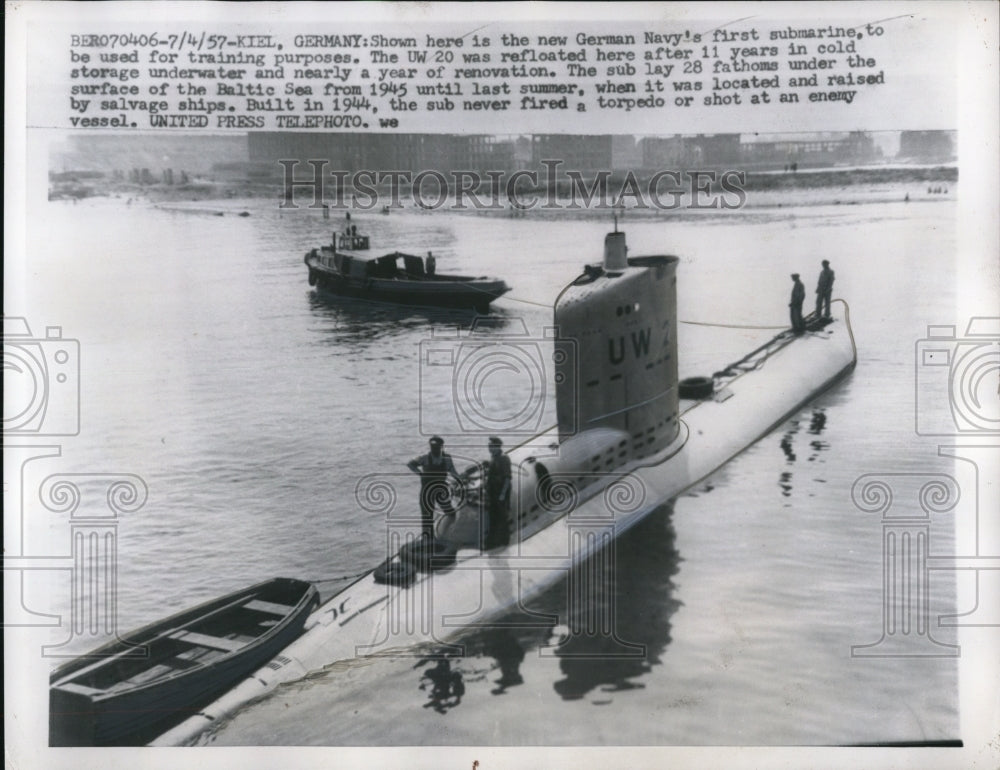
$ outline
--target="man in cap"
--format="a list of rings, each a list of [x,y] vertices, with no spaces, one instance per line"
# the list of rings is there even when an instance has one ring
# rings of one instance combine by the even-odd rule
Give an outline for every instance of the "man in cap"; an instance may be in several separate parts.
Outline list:
[[[825,318],[831,318],[831,311],[830,307],[832,294],[832,289],[835,275],[828,260],[822,260],[822,266],[823,268],[820,274],[816,290],[816,315],[818,319],[821,315]]]
[[[509,509],[511,486],[511,462],[509,456],[503,453],[501,440],[497,437],[491,437],[488,442],[490,458],[484,465],[484,484],[486,496],[487,530],[485,548],[487,550],[508,545],[510,541]]]
[[[451,502],[451,493],[448,486],[448,476],[461,481],[453,463],[451,456],[443,451],[444,440],[438,436],[433,436],[429,441],[430,452],[412,459],[406,466],[421,477],[420,505],[422,528],[422,534],[425,538],[434,539],[434,511],[436,505],[447,515],[455,515],[455,510]]]
[[[789,305],[790,309],[791,324],[793,331],[797,334],[801,334],[805,328],[802,313],[802,307],[805,297],[805,289],[800,279],[799,273],[791,274],[793,282],[793,288]]]

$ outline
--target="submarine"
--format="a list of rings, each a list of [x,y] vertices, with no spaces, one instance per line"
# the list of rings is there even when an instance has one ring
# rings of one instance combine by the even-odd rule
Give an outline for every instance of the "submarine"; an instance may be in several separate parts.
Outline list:
[[[149,743],[154,746],[191,745],[244,707],[280,686],[345,662],[372,656],[408,654],[425,646],[460,652],[461,635],[515,613],[531,618],[524,603],[563,578],[574,580],[574,568],[591,557],[604,558],[614,540],[665,502],[685,493],[854,370],[857,354],[846,301],[834,300],[838,318],[810,317],[804,334],[788,329],[708,376],[678,380],[677,256],[629,256],[625,235],[617,226],[605,238],[603,263],[588,266],[559,294],[554,305],[554,364],[557,425],[506,451],[512,466],[509,545],[485,551],[481,547],[483,490],[472,485],[457,505],[456,515],[441,517],[433,541],[421,540],[419,512],[386,527],[386,560],[329,598],[307,618],[302,634],[273,658],[220,697]]]

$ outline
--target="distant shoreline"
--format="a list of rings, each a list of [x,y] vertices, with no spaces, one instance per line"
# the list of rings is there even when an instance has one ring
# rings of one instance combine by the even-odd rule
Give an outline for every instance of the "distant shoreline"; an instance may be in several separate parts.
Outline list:
[[[891,201],[954,198],[958,180],[957,165],[942,164],[921,166],[888,165],[865,167],[810,169],[794,171],[747,171],[742,188],[747,197],[741,209],[777,208],[801,205],[833,205]],[[77,180],[71,172],[58,175],[61,179],[50,186],[50,200],[101,197],[127,198],[129,202],[159,204],[269,199],[277,202],[283,195],[282,183],[270,180],[231,179],[225,180],[196,178],[184,184],[141,184],[84,173]],[[550,216],[561,212],[535,207],[523,212],[510,207],[478,209],[468,204],[469,213],[498,216]],[[634,200],[626,196],[625,205],[630,213],[642,215],[697,211],[687,196],[673,209],[633,209]],[[604,214],[611,208],[605,205],[563,210],[568,215]],[[531,188],[518,186],[519,193],[539,201],[548,195],[547,188]],[[608,189],[614,193],[621,190],[626,173],[610,176]],[[572,190],[564,179],[556,188],[555,195],[558,200],[568,200]],[[400,195],[407,209],[418,210],[408,190],[403,189]],[[635,173],[634,178],[642,185],[649,181],[651,175]],[[331,216],[337,217],[340,210],[359,210],[332,206]],[[381,204],[364,212],[378,215]],[[490,201],[489,194],[482,192],[479,199]],[[305,199],[299,199],[299,206],[307,206]]]

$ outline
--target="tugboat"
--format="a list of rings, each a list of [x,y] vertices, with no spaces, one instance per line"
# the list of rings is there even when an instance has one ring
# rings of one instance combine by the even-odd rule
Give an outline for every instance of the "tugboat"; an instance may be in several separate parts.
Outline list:
[[[574,568],[590,558],[613,560],[613,541],[664,503],[679,496],[734,458],[852,371],[857,357],[845,302],[835,299],[841,317],[812,320],[804,335],[787,329],[739,359],[704,377],[678,379],[676,256],[628,256],[624,232],[607,234],[603,264],[589,266],[561,292],[554,306],[557,425],[507,451],[512,471],[509,544],[485,552],[481,545],[482,489],[456,501],[457,515],[445,517],[432,540],[422,539],[419,512],[413,511],[408,519],[386,511],[386,561],[326,601],[308,619],[305,633],[273,660],[199,713],[155,740],[152,745],[190,745],[205,729],[282,684],[345,660],[396,653],[423,644],[446,646],[472,628],[494,622],[562,579],[574,580]],[[358,500],[365,499],[361,480]]]
[[[357,233],[357,226],[348,224],[344,232],[334,232],[331,244],[312,249],[305,256],[309,285],[343,296],[387,303],[474,310],[486,315],[492,302],[511,289],[503,280],[494,277],[437,274],[436,259],[430,251],[425,257],[397,251],[377,257],[370,256],[370,236]]]

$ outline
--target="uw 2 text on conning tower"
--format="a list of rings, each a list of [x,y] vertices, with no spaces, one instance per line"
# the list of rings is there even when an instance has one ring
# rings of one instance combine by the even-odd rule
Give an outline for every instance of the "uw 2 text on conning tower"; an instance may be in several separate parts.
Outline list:
[[[678,434],[677,296],[676,270],[679,258],[665,255],[628,257],[625,234],[616,230],[605,237],[603,265],[589,267],[557,297],[554,318],[559,339],[567,343],[575,355],[557,355],[555,363],[557,411],[560,443],[596,428],[611,428],[628,435],[617,443],[615,464],[652,455],[670,444]]]

